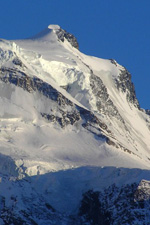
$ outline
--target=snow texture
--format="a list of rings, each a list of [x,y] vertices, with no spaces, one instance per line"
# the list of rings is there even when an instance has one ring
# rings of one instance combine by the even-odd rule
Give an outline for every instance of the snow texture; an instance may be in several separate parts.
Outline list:
[[[20,216],[16,217],[18,221],[25,221],[25,213],[30,214],[26,210],[26,199],[28,204],[33,201],[37,207],[41,199],[43,199],[42,207],[47,207],[51,212],[49,218],[46,210],[45,219],[41,218],[37,222],[35,211],[29,216],[38,224],[51,224],[67,224],[72,223],[67,215],[78,213],[79,205],[82,199],[82,194],[90,190],[102,191],[115,183],[120,189],[124,185],[139,184],[136,191],[146,190],[145,195],[136,195],[137,200],[143,196],[143,201],[149,201],[149,183],[140,180],[150,180],[150,117],[147,111],[141,109],[136,96],[130,73],[114,60],[101,59],[83,54],[78,49],[78,44],[75,37],[61,28],[57,25],[50,25],[45,30],[30,38],[22,40],[0,40],[0,148],[0,171],[1,175],[0,186],[0,201],[3,206],[1,210],[2,217],[1,224],[8,219],[5,213],[13,208],[11,217],[14,224],[15,214]],[[30,219],[27,223],[32,224]]]

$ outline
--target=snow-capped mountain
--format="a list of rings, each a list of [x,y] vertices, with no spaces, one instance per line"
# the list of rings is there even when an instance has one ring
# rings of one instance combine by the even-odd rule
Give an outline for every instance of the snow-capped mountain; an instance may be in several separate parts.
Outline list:
[[[61,28],[57,25],[52,25],[33,37],[22,40],[9,40],[0,39],[0,163],[0,172],[1,176],[0,185],[0,224],[104,224],[150,224],[150,220],[147,216],[149,209],[149,195],[150,163],[150,117],[148,111],[141,109],[136,96],[130,73],[113,59],[107,60],[85,55],[79,51],[79,46],[75,37]],[[93,207],[89,213],[89,203]],[[124,204],[127,210],[123,213]]]

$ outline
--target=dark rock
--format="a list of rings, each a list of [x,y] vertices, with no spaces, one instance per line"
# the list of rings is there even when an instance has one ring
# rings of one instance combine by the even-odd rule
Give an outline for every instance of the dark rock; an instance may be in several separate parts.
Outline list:
[[[139,184],[136,191],[134,196],[136,201],[141,201],[150,200],[150,181],[144,180],[142,180]]]
[[[120,69],[120,74],[118,78],[118,79],[114,80],[116,81],[116,85],[118,89],[119,90],[120,90],[125,93],[126,93],[127,100],[131,103],[136,107],[139,109],[140,109],[140,106],[138,100],[137,101],[135,90],[134,85],[131,80],[131,75],[125,68],[121,70]]]
[[[62,128],[68,125],[69,124],[73,125],[75,123],[81,119],[79,112],[78,113],[75,109],[72,113],[68,113],[62,112],[62,117],[59,117],[51,114],[41,113],[42,117],[43,117],[51,122],[57,122]]]
[[[150,115],[150,110],[148,109],[145,110],[145,111],[147,115]]]
[[[107,188],[102,192],[90,190],[83,194],[83,198],[82,198],[79,210],[79,215],[81,218],[81,224],[83,225],[87,224],[92,225],[115,225],[122,224],[126,225],[141,224],[150,225],[149,219],[150,209],[150,199],[146,194],[146,198],[142,199],[137,198],[138,195],[137,190],[139,190],[139,186],[135,183],[134,183],[129,185],[129,184],[118,187],[114,184]]]
[[[22,61],[17,57],[16,57],[11,61],[16,65],[22,67],[23,65]]]
[[[62,41],[63,43],[65,39],[74,47],[78,49],[79,49],[79,45],[76,38],[75,39],[74,35],[71,34],[64,30],[60,28],[60,29],[56,31],[56,33],[58,37],[58,39]]]
[[[109,225],[110,223],[110,214],[108,211],[104,211],[103,209],[103,205],[99,200],[99,192],[94,192],[91,190],[89,190],[89,191],[84,194],[83,193],[83,198],[81,202],[81,205],[79,209],[79,216],[83,217],[82,218],[82,224],[85,224],[86,222],[90,222],[91,225]]]
[[[111,63],[115,65],[116,67],[117,65],[117,64],[116,60],[112,59],[110,59]]]
[[[92,73],[91,74],[90,81],[90,85],[92,89],[93,94],[97,97],[97,101],[96,102],[98,111],[103,114],[105,115],[109,115],[110,117],[114,117],[119,120],[123,123],[124,123],[123,119],[119,113],[116,107],[113,103],[109,96],[106,88],[101,79]]]

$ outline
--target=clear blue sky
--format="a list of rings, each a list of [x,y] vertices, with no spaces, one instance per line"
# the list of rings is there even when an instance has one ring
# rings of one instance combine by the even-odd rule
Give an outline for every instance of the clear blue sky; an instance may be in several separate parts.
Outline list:
[[[141,107],[150,109],[150,27],[150,0],[75,0],[77,1],[69,0],[1,0],[0,3],[1,10],[0,17],[0,38],[10,39],[25,38],[37,33],[42,30],[50,24],[59,24],[64,29],[73,34],[77,37],[81,51],[87,54],[103,58],[113,58],[126,67],[132,75],[132,81],[134,82],[137,96],[139,100]]]

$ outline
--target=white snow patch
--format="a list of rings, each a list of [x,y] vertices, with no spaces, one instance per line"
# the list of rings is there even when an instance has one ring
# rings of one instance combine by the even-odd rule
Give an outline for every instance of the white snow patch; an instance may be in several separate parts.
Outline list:
[[[60,26],[58,25],[49,25],[48,28],[54,30],[59,30],[60,28]]]

